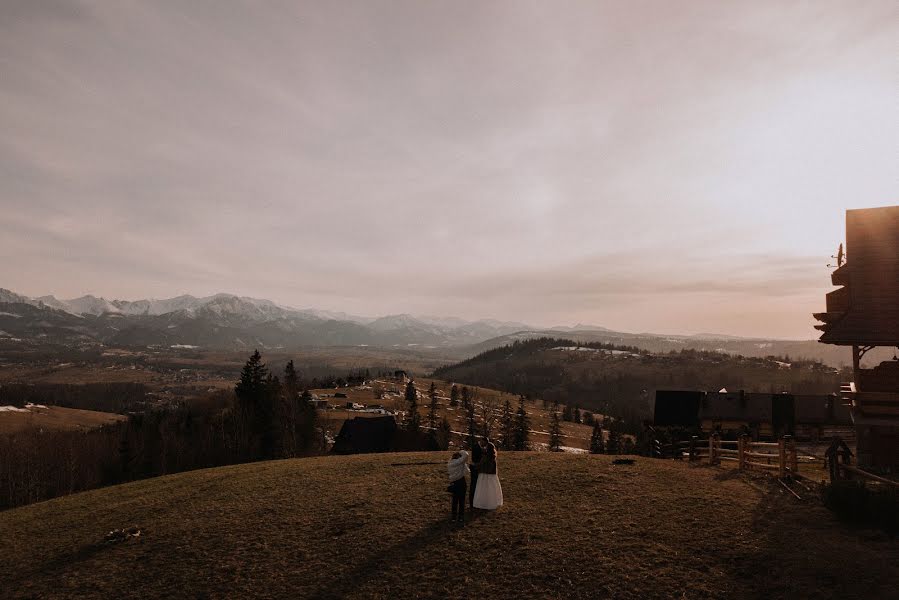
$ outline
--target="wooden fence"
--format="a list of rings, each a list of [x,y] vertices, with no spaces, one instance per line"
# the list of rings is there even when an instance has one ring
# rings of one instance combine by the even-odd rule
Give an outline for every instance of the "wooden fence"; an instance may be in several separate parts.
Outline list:
[[[719,436],[713,434],[710,438],[703,440],[694,435],[690,440],[673,443],[671,447],[676,458],[686,459],[692,462],[706,460],[711,464],[733,463],[741,471],[765,471],[775,473],[781,478],[789,477],[794,478],[800,476],[800,465],[830,466],[830,480],[863,480],[879,484],[899,487],[899,482],[864,470],[850,464],[852,453],[844,444],[845,452],[830,452],[831,456],[827,458],[828,452],[819,455],[807,446],[798,451],[795,439],[787,434],[775,442],[753,442],[747,435],[735,440],[721,440]],[[832,449],[838,448],[836,442]]]
[[[689,440],[677,443],[680,449],[679,456],[692,462],[706,460],[713,465],[720,465],[725,462],[732,463],[740,470],[751,470],[777,472],[779,477],[798,476],[800,462],[806,462],[818,458],[805,455],[800,456],[797,450],[795,440],[790,436],[784,436],[776,442],[754,442],[747,436],[743,436],[737,440],[723,440],[715,434],[704,441],[695,436]]]

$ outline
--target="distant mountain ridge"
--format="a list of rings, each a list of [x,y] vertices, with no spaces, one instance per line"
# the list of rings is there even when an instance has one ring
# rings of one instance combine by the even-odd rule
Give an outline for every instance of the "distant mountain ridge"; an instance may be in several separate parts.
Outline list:
[[[222,293],[203,297],[184,295],[166,299],[110,300],[90,295],[63,301],[49,294],[33,299],[0,287],[0,342],[14,340],[37,343],[85,344],[98,343],[127,346],[193,346],[218,349],[289,348],[308,346],[401,346],[425,349],[443,349],[455,358],[472,355],[519,340],[541,337],[565,337],[582,342],[596,341],[634,346],[654,352],[688,349],[707,350],[749,356],[775,355],[818,359],[835,366],[848,363],[851,356],[842,348],[821,344],[813,340],[779,340],[743,338],[723,334],[669,335],[618,332],[598,326],[583,325],[536,328],[524,323],[486,319],[470,321],[454,317],[424,316],[397,314],[378,317],[365,317],[311,308],[295,309],[267,300]]]
[[[30,306],[42,312],[28,312],[25,320],[11,309],[0,315],[0,337],[69,343],[77,341],[132,345],[191,345],[228,348],[237,347],[285,347],[301,345],[398,345],[439,347],[472,345],[487,339],[531,328],[527,324],[486,319],[470,321],[454,317],[420,317],[407,314],[390,315],[374,318],[316,309],[294,309],[268,300],[223,293],[202,297],[183,295],[168,299],[112,300],[91,295],[70,299],[59,299],[52,295],[30,298],[0,287],[0,304]]]

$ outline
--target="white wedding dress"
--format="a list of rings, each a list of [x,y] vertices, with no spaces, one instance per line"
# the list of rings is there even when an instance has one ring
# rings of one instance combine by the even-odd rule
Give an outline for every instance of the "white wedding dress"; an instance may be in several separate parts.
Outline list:
[[[473,506],[479,509],[494,510],[503,505],[503,494],[499,479],[497,474],[479,474],[477,480],[473,502]]]

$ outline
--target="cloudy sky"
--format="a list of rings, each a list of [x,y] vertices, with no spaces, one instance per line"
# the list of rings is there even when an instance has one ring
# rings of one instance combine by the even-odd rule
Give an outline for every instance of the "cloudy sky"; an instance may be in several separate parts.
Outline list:
[[[403,312],[521,320],[539,325],[589,323],[625,330],[812,338],[813,310],[822,310],[829,280],[826,264],[843,236],[844,209],[895,204],[899,197],[896,39],[899,7],[894,1],[598,2],[369,1],[361,2],[102,1],[3,0],[0,7],[0,285],[28,295],[78,296],[86,293],[128,299],[228,291],[287,303],[371,315]]]

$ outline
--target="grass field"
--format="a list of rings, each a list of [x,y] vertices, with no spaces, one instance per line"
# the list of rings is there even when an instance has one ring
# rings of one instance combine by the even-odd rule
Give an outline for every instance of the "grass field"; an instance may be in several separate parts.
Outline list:
[[[67,408],[55,406],[47,407],[30,407],[26,412],[10,411],[0,411],[0,434],[9,434],[32,428],[48,430],[80,430],[91,429],[127,419],[125,416],[103,412]]]
[[[415,453],[299,459],[242,465],[185,473],[87,492],[0,513],[0,590],[9,598],[129,597],[488,598],[888,598],[899,586],[899,544],[880,533],[849,528],[835,521],[814,499],[799,501],[765,479],[747,479],[732,471],[640,458],[632,465],[612,465],[612,457],[545,453],[501,454],[499,471],[507,503],[497,512],[476,515],[464,529],[453,529],[447,522],[449,501],[443,477],[446,453]],[[141,537],[104,545],[106,531],[133,525],[142,528]]]

